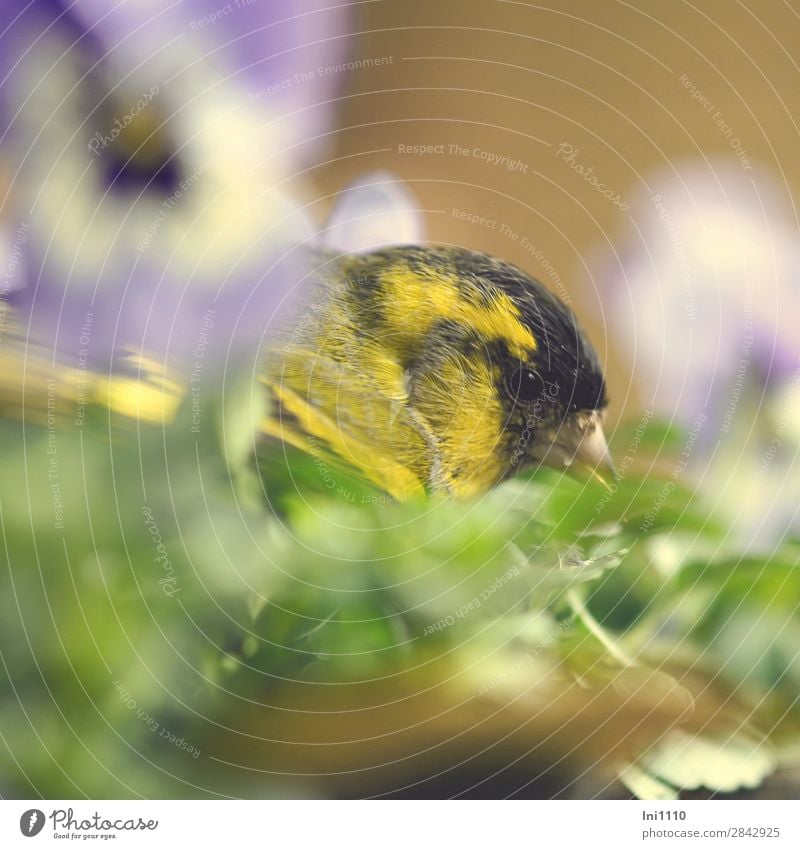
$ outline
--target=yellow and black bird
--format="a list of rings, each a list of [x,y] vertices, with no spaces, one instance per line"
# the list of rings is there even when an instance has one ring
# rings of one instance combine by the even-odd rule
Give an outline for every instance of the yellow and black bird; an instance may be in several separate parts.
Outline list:
[[[570,309],[540,283],[512,265],[477,252],[445,247],[400,246],[367,253],[314,256],[313,271],[299,288],[300,295],[264,334],[267,341],[261,379],[272,399],[260,428],[265,439],[278,439],[325,461],[347,465],[397,499],[404,500],[431,491],[462,498],[482,493],[521,469],[541,464],[587,473],[605,482],[603,474],[614,471],[601,425],[607,395],[599,359]],[[158,423],[172,420],[186,397],[186,383],[162,362],[133,354],[128,372],[99,373],[54,364],[20,331],[1,350],[0,415],[24,415],[39,421],[57,414],[69,423],[84,406],[95,405],[122,417]]]
[[[274,399],[269,416],[262,423],[262,431],[316,456],[342,460],[401,501],[430,490],[464,498],[485,491],[522,468],[542,464],[585,471],[603,480],[602,471],[613,469],[601,426],[607,393],[599,360],[571,310],[537,281],[509,263],[462,248],[400,246],[369,253],[319,258],[318,268],[303,294],[270,337],[263,380]]]

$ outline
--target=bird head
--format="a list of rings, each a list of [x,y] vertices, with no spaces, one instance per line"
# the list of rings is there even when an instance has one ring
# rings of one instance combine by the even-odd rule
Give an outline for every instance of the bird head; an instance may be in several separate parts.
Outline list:
[[[401,247],[379,253],[380,318],[375,322],[384,345],[392,346],[406,370],[410,406],[428,426],[442,461],[434,470],[432,484],[465,495],[480,491],[522,469],[544,464],[606,481],[614,471],[601,423],[607,400],[601,362],[570,308],[534,278],[512,265],[480,253],[462,249]]]

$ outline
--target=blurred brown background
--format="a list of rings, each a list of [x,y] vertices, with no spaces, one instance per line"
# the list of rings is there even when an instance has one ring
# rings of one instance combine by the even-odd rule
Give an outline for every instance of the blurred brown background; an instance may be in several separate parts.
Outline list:
[[[772,169],[790,197],[800,188],[795,115],[800,114],[800,2],[705,0],[694,2],[575,0],[544,5],[488,0],[389,0],[358,4],[351,60],[380,60],[384,63],[343,72],[339,127],[329,161],[314,171],[322,205],[353,178],[373,169],[388,169],[408,181],[425,209],[430,241],[455,243],[496,254],[520,265],[552,288],[566,291],[608,365],[612,394],[615,382],[627,385],[629,374],[604,326],[602,297],[595,288],[599,257],[607,259],[635,225],[635,209],[623,209],[641,192],[649,174],[679,161],[727,158],[735,164]],[[574,166],[589,167],[617,202],[604,197]],[[421,157],[402,151],[401,145],[445,145]],[[481,159],[477,150],[518,162],[512,169]],[[454,209],[489,219],[484,225],[457,219]],[[565,143],[578,151],[571,167],[558,147]],[[458,155],[452,144],[469,151]]]

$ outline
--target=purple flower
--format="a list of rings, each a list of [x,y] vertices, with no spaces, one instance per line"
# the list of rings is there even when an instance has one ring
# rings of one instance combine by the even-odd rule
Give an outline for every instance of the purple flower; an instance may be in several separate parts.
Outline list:
[[[726,412],[746,390],[759,392],[799,365],[800,338],[792,326],[800,292],[796,278],[800,248],[791,208],[768,172],[745,171],[738,163],[719,162],[709,165],[689,164],[647,177],[649,192],[643,192],[631,203],[634,226],[614,257],[605,257],[597,280],[607,299],[606,318],[629,365],[643,404],[690,426],[703,413],[709,417],[711,431],[726,426]]]
[[[308,273],[303,248],[314,232],[302,205],[303,181],[296,174],[327,137],[333,101],[343,76],[335,71],[349,45],[344,33],[346,8],[295,0],[281,5],[257,0],[185,0],[181,3],[125,2],[110,5],[99,0],[12,2],[3,7],[9,24],[0,37],[0,157],[11,176],[8,232],[24,229],[27,238],[18,258],[15,285],[2,294],[13,304],[29,340],[52,350],[63,362],[105,368],[130,354],[172,364],[190,364],[202,339],[207,360],[225,361],[238,350],[256,347],[275,310]]]
[[[790,202],[770,173],[729,162],[691,163],[647,177],[648,188],[631,204],[632,233],[614,258],[605,257],[598,278],[607,304],[606,317],[616,344],[629,365],[641,405],[683,425],[688,435],[678,468],[688,470],[712,506],[727,515],[744,544],[770,547],[786,533],[798,530],[800,431],[796,425],[800,403],[800,336],[795,325],[800,314],[800,240]]]
[[[143,63],[162,70],[162,76],[187,77],[180,85],[195,89],[206,81],[227,91],[227,82],[233,79],[248,102],[260,104],[261,111],[273,121],[272,132],[287,144],[301,146],[293,154],[296,160],[308,157],[320,135],[329,129],[341,80],[342,64],[350,49],[348,4],[325,3],[318,0],[286,0],[280,3],[263,0],[184,0],[178,3],[132,2],[109,3],[105,0],[76,0],[69,10],[105,45],[109,59],[126,75]]]

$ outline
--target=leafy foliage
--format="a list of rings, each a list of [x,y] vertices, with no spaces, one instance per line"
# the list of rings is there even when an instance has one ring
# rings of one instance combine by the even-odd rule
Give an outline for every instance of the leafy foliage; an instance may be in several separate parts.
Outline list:
[[[532,752],[539,744],[579,765],[618,769],[635,793],[666,797],[696,785],[726,791],[760,782],[798,739],[794,711],[800,688],[798,541],[786,540],[770,552],[750,553],[673,469],[681,437],[653,423],[613,490],[544,472],[510,481],[474,502],[396,503],[356,477],[281,445],[251,442],[257,408],[252,415],[219,415],[193,433],[188,413],[166,428],[128,429],[98,414],[72,430],[3,421],[1,676],[0,728],[9,759],[0,780],[5,795],[66,797],[278,795],[287,792],[339,793],[324,779],[325,769],[345,764],[356,715],[364,735],[418,749],[412,728],[421,732],[440,714],[453,720],[441,737],[475,733],[476,721],[491,745],[523,727]],[[303,747],[325,730],[326,761]],[[392,751],[377,744],[376,757],[386,761]],[[368,782],[348,792],[371,793]]]

